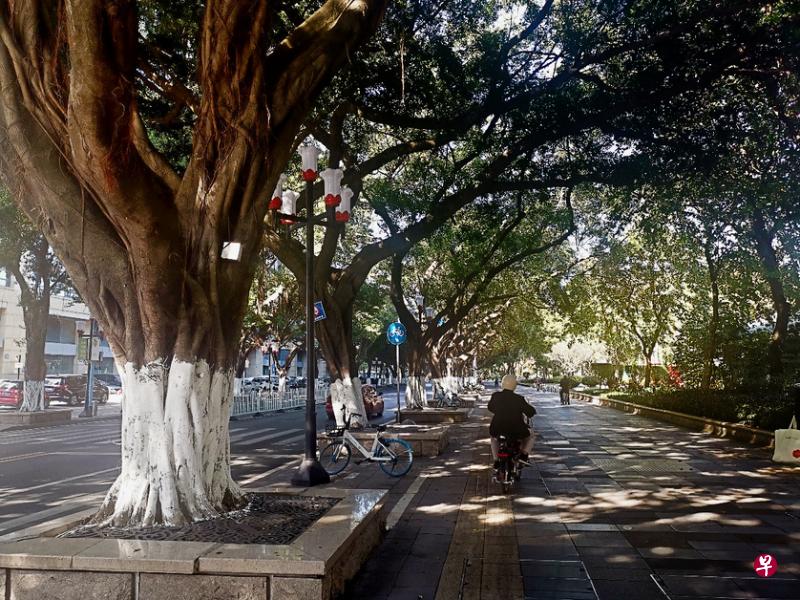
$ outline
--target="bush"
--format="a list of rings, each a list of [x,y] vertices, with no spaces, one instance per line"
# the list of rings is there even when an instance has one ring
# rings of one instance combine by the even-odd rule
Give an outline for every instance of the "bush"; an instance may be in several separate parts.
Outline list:
[[[717,420],[744,424],[768,430],[772,430],[786,427],[791,419],[793,407],[787,398],[765,393],[761,395],[748,393],[718,390],[705,391],[694,389],[662,390],[651,392],[640,390],[630,393],[615,392],[607,395],[611,398],[643,405]]]
[[[608,393],[610,389],[604,388],[588,387],[590,388],[580,389],[580,393],[596,396],[600,396]]]
[[[583,377],[581,381],[582,384],[589,387],[595,387],[601,385],[602,381],[600,377],[596,376],[589,375]]]

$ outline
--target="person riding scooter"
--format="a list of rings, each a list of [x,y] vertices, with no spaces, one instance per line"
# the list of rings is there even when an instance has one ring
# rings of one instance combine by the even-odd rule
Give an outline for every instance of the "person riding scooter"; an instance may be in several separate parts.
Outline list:
[[[497,468],[497,455],[499,447],[498,436],[521,440],[521,461],[527,462],[529,454],[533,446],[533,436],[524,418],[531,418],[536,414],[536,410],[521,396],[514,392],[517,386],[516,377],[512,374],[507,374],[502,379],[501,384],[502,390],[493,394],[488,404],[488,410],[494,415],[490,424],[491,446],[493,459]]]

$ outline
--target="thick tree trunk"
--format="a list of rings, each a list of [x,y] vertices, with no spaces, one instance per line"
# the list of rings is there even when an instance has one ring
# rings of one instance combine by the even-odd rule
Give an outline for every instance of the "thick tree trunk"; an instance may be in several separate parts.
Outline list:
[[[45,354],[46,332],[50,303],[51,283],[50,279],[52,270],[48,255],[49,248],[46,242],[43,238],[33,250],[33,267],[36,272],[31,274],[34,283],[32,287],[19,269],[14,269],[16,279],[20,287],[23,318],[25,324],[26,350],[23,401],[20,407],[20,412],[44,411],[44,381],[46,373]]]
[[[714,258],[711,246],[712,241],[708,240],[704,247],[705,254],[711,288],[711,314],[708,325],[706,345],[704,355],[704,362],[701,380],[701,389],[708,391],[711,387],[714,369],[714,361],[717,351],[717,343],[720,306],[719,291],[718,270],[716,262]]]
[[[122,526],[133,524],[145,526],[157,524],[181,525],[193,520],[211,517],[237,506],[242,493],[231,478],[228,424],[234,370],[213,368],[204,359],[188,362],[172,358],[153,362],[140,367],[128,362],[123,368],[122,462],[120,475],[110,489],[100,510],[92,522]]]
[[[406,355],[408,372],[407,383],[405,391],[405,402],[407,407],[412,408],[423,408],[428,406],[426,390],[425,389],[425,367],[424,350],[420,349],[413,338],[409,338],[407,343],[408,347]]]
[[[288,368],[278,368],[278,375],[279,379],[278,384],[278,393],[281,398],[285,398],[287,390],[287,386]]]
[[[322,298],[326,310],[327,318],[316,323],[315,331],[321,352],[327,364],[332,382],[330,389],[337,424],[341,426],[349,416],[351,426],[357,428],[365,426],[368,422],[365,414],[361,386],[354,359],[355,353],[352,341],[352,305],[339,306],[334,297],[318,290],[318,297]]]
[[[762,273],[769,287],[775,311],[775,318],[773,330],[768,349],[768,366],[771,386],[782,387],[784,374],[783,355],[783,349],[788,333],[788,329],[791,313],[791,306],[787,299],[782,278],[778,257],[773,246],[774,236],[767,228],[761,210],[755,209],[751,221],[752,233],[756,246],[756,250],[761,263]]]
[[[449,383],[447,373],[445,360],[440,355],[438,349],[434,346],[429,350],[428,359],[428,363],[430,367],[433,391],[434,398],[449,397]]]
[[[47,319],[47,315],[49,311],[49,295],[36,301],[37,306],[28,308],[25,312],[24,320],[26,324],[26,353],[25,366],[24,399],[19,411],[27,412],[44,410],[44,380],[46,375],[45,350]]]
[[[644,377],[643,387],[647,388],[650,387],[652,378],[652,361],[651,356],[646,354],[644,357],[645,358]]]
[[[424,408],[428,406],[427,395],[425,387],[425,379],[424,375],[409,373],[406,384],[405,395],[405,403],[408,408]]]

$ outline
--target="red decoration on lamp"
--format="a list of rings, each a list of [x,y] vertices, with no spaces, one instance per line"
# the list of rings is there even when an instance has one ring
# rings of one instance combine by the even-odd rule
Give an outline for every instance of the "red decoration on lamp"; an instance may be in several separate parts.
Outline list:
[[[283,202],[282,198],[283,192],[283,187],[288,177],[284,174],[280,175],[271,199],[269,203],[269,210],[280,210]]]
[[[350,218],[351,202],[354,192],[347,186],[343,186],[341,190],[341,201],[335,213],[335,220],[338,222],[347,222]]]
[[[318,164],[318,158],[321,151],[316,146],[309,144],[300,147],[298,151],[301,155],[302,169],[302,177],[307,182],[314,182],[317,176]]]
[[[340,169],[327,168],[319,174],[324,183],[324,189],[325,195],[324,199],[326,206],[338,206],[341,201],[341,180],[343,177],[343,171]]]

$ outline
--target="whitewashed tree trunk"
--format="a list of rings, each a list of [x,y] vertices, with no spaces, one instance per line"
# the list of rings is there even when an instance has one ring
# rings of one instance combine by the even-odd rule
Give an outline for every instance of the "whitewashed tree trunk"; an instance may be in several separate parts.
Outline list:
[[[234,378],[234,384],[233,391],[234,395],[241,395],[242,393],[243,378]]]
[[[24,386],[23,401],[20,407],[20,412],[31,412],[44,410],[44,381],[34,381],[24,380]]]
[[[409,376],[407,379],[407,383],[405,391],[405,403],[408,408],[422,408],[427,406],[427,400],[425,386],[425,379],[421,376]]]
[[[344,379],[338,379],[331,384],[330,389],[334,414],[338,426],[343,426],[348,416],[351,416],[350,426],[356,428],[365,426],[367,422],[361,390],[361,381],[357,378],[348,378]]]
[[[121,473],[109,491],[101,508],[92,522],[125,526],[132,522],[145,526],[154,524],[181,525],[188,521],[213,517],[235,506],[241,498],[241,491],[231,478],[228,421],[233,379],[233,371],[211,370],[205,361],[191,362],[173,361],[169,367],[161,360],[137,369],[130,363],[125,365],[122,429],[122,460]]]
[[[440,378],[433,378],[432,380],[433,396],[435,400],[441,397],[446,397],[447,392],[446,381],[446,377],[442,377]]]
[[[287,391],[287,375],[283,372],[279,377],[278,390],[278,394],[280,398],[285,398]]]

